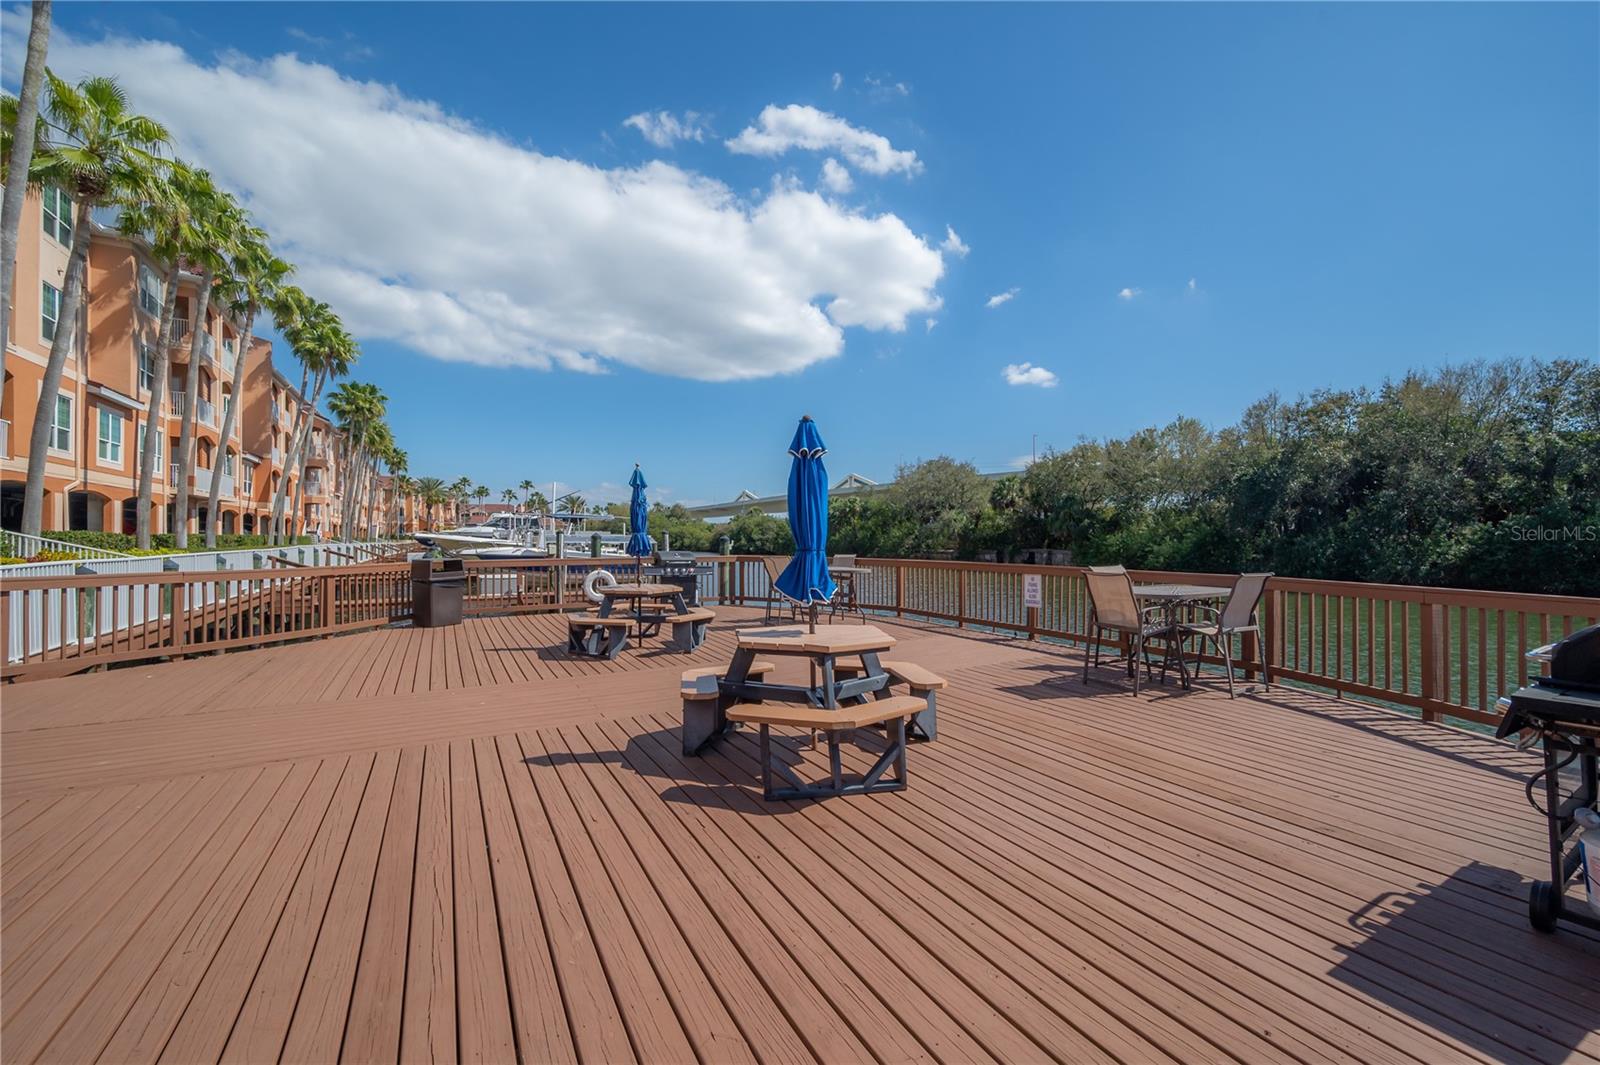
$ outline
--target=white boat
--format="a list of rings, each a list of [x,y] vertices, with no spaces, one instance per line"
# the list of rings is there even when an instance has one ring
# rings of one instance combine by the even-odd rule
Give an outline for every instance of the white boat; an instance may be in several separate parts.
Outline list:
[[[548,553],[544,546],[545,530],[538,514],[501,513],[493,516],[485,523],[449,530],[414,534],[414,539],[423,546],[450,554],[475,557],[520,558],[546,557]]]

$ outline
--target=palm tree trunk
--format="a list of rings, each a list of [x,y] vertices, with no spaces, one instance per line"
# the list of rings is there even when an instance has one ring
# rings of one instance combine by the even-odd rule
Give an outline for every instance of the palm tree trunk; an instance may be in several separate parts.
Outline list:
[[[78,205],[79,214],[75,224],[56,328],[43,377],[30,440],[21,532],[37,537],[42,531],[45,470],[58,393],[68,353],[76,338],[90,238],[92,201]],[[78,435],[75,429],[72,436],[73,446],[80,446]]]
[[[174,511],[176,526],[174,530],[176,546],[180,549],[188,547],[187,513],[190,496],[189,479],[195,467],[196,437],[195,427],[198,411],[199,364],[214,275],[208,267],[202,273],[196,308],[190,323],[189,361],[185,377],[186,389],[185,410],[181,421],[179,445],[179,466]],[[208,526],[215,516],[208,514]]]
[[[296,410],[295,417],[291,422],[288,445],[285,449],[284,463],[278,486],[274,492],[270,520],[269,545],[277,545],[281,539],[284,508],[288,497],[288,487],[295,441],[298,437],[301,420],[305,415],[304,400],[309,382],[309,367],[302,362],[302,383],[298,396],[301,401]]]
[[[296,480],[293,497],[293,506],[287,521],[288,536],[291,540],[297,535],[295,531],[303,519],[302,503],[308,443],[314,423],[314,414],[327,378],[326,370],[319,370],[316,376],[310,403],[305,409],[305,417],[295,443],[294,454],[287,468],[296,470]]]
[[[226,406],[220,433],[220,449],[225,456],[242,394],[245,359],[244,355],[252,340],[255,311],[252,307],[248,314],[236,357],[230,399]],[[206,533],[206,546],[209,550],[216,546],[221,480],[215,468],[217,464],[215,460],[208,499],[208,521]],[[237,472],[242,476],[243,453],[238,456]]]
[[[34,0],[23,75],[21,82],[10,167],[4,189],[3,209],[0,213],[0,353],[4,352],[9,334],[16,258],[18,246],[21,215],[34,146],[34,137],[51,25],[51,0]],[[4,398],[4,375],[0,372],[0,406]]]
[[[175,262],[168,271],[159,328],[150,401],[144,431],[144,449],[141,457],[136,512],[136,531],[139,549],[150,549],[152,534],[151,512],[154,481],[165,472],[157,469],[157,453],[166,431],[162,405],[170,369],[170,356],[179,268]]]

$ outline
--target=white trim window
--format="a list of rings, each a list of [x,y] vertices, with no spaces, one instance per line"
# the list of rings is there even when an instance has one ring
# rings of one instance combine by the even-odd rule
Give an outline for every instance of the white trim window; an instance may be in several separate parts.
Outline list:
[[[135,340],[138,364],[138,387],[140,391],[148,392],[153,390],[154,380],[154,367],[155,357],[151,346],[142,339]]]
[[[223,463],[223,474],[228,477],[233,477],[235,472],[235,455],[232,449],[225,449],[225,453]]]
[[[122,465],[122,458],[124,419],[120,413],[101,406],[98,416],[98,457],[100,461],[118,466]]]
[[[70,453],[72,449],[73,397],[66,393],[58,393],[49,439],[50,450]]]
[[[136,429],[136,467],[142,468],[145,435],[148,419]],[[155,475],[158,482],[162,476],[162,460],[164,449],[164,436],[159,430],[156,437],[155,456]]]
[[[155,270],[146,264],[141,264],[139,268],[139,305],[144,312],[159,319],[162,311],[164,296],[164,286],[161,278]]]
[[[249,463],[245,463],[243,474],[243,484],[244,492],[247,497],[253,495],[254,491],[255,470],[255,466]]]
[[[62,245],[71,246],[73,223],[73,206],[70,197],[62,190],[55,186],[45,186],[42,196],[42,227],[45,233]]]
[[[60,290],[47,282],[42,282],[41,311],[41,336],[43,340],[53,342],[59,325],[61,296]]]

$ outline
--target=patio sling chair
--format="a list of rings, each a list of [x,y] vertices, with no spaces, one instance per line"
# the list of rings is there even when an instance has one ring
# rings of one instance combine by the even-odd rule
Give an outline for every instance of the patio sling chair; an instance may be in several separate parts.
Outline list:
[[[1084,573],[1091,604],[1091,611],[1087,630],[1088,644],[1085,649],[1084,684],[1088,684],[1090,665],[1101,665],[1100,636],[1105,632],[1113,632],[1129,640],[1127,668],[1133,682],[1133,693],[1137,696],[1139,689],[1138,663],[1142,657],[1147,675],[1151,674],[1146,642],[1153,636],[1169,635],[1169,626],[1148,620],[1158,607],[1139,608],[1131,577],[1122,565],[1103,567],[1088,567]],[[1107,662],[1123,661],[1119,656]]]
[[[1181,624],[1182,637],[1198,636],[1202,652],[1208,639],[1225,665],[1230,698],[1235,698],[1233,671],[1232,638],[1235,634],[1260,633],[1256,608],[1271,573],[1246,573],[1237,578],[1228,598],[1221,609],[1197,605],[1195,609],[1208,616],[1205,620]],[[1270,688],[1270,677],[1263,662],[1262,676],[1266,686]]]
[[[784,604],[788,605],[791,621],[799,619],[797,604],[781,595],[776,586],[776,581],[791,560],[791,556],[767,556],[761,558],[769,581],[769,590],[765,608],[764,624],[770,624],[776,611],[780,619]]]

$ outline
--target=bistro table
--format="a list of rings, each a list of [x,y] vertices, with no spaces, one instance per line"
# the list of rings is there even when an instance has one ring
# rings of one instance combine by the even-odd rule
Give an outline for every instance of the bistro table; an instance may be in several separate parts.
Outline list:
[[[1174,584],[1135,584],[1134,595],[1141,601],[1161,606],[1164,617],[1166,644],[1166,656],[1164,662],[1175,661],[1179,669],[1181,682],[1184,688],[1190,687],[1190,678],[1183,659],[1181,632],[1182,614],[1185,607],[1228,598],[1231,588],[1172,583]],[[1199,662],[1197,657],[1196,672],[1198,676]]]
[[[840,587],[833,600],[831,612],[832,616],[837,616],[840,612],[860,614],[865,622],[865,615],[858,605],[857,588],[856,582],[859,578],[872,572],[870,568],[855,566],[829,566],[830,574],[841,579],[839,583]]]
[[[675,613],[682,615],[689,611],[682,586],[662,583],[628,583],[598,588],[603,598],[598,611],[599,618],[608,618],[619,600],[633,601],[632,614],[638,622],[639,639],[643,640],[645,619],[643,607],[646,602],[670,601]],[[659,620],[651,633],[659,630]]]

